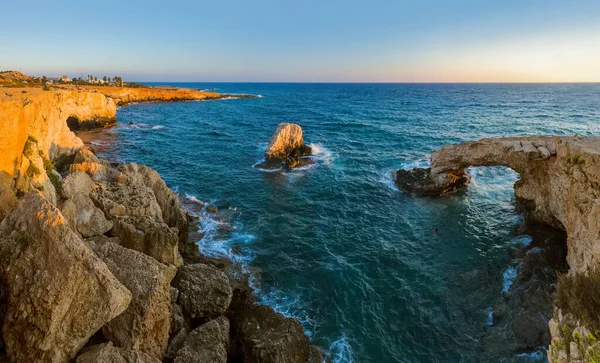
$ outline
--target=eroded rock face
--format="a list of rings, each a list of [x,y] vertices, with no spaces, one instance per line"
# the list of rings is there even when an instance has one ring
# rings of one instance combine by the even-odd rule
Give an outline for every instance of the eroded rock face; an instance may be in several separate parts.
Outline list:
[[[148,187],[137,178],[125,177],[123,181],[111,182],[100,182],[98,186],[90,195],[95,204],[113,221],[113,234],[120,239],[122,246],[142,252],[164,263],[180,266],[183,262],[179,250],[179,231],[177,227],[170,227],[163,220],[163,213],[152,189]],[[178,199],[173,206],[165,203],[165,208],[168,215],[175,214],[168,209],[181,208]]]
[[[91,336],[105,324],[123,312],[130,304],[131,294],[113,275],[106,266],[71,229],[59,210],[38,193],[30,193],[21,199],[15,209],[0,225],[0,256],[0,262],[2,277],[9,289],[8,305],[3,327],[4,344],[12,361],[69,362]]]
[[[254,304],[253,300],[247,291],[237,291],[227,315],[230,320],[231,335],[233,339],[232,355],[236,358],[247,362],[266,363],[304,363],[308,361],[310,354],[309,340],[303,330],[302,326],[298,320],[281,315],[268,306]]]
[[[82,193],[78,193],[71,198],[65,201],[61,207],[62,212],[64,216],[69,222],[75,230],[79,232],[84,238],[102,235],[112,229],[113,225],[113,222],[106,219],[104,213],[98,208],[94,204],[87,194]]]
[[[208,318],[218,316],[225,313],[231,301],[232,295],[232,291],[227,277],[224,273],[213,266],[197,263],[198,264],[186,265],[180,268],[172,284],[179,290],[178,303],[182,306],[184,312],[193,318]]]
[[[188,334],[180,348],[176,354],[175,363],[202,363],[206,362],[223,363],[227,363],[227,352],[229,344],[229,322],[226,317],[222,316],[216,319],[202,325]]]
[[[76,363],[159,363],[161,361],[142,352],[133,350],[116,347],[110,342],[91,347],[87,349],[77,358]]]
[[[281,123],[278,127],[273,135],[265,152],[265,157],[267,161],[267,164],[274,164],[278,162],[285,162],[286,165],[291,168],[300,166],[310,162],[310,159],[304,159],[300,160],[299,157],[311,155],[311,148],[305,144],[302,134],[302,129],[298,124],[285,123]]]
[[[98,248],[97,253],[120,282],[130,290],[132,295],[131,303],[127,310],[104,326],[103,333],[110,340],[119,346],[129,349],[139,350],[157,359],[162,359],[167,348],[169,335],[171,316],[171,294],[170,283],[176,272],[174,267],[162,264],[150,257],[136,251],[122,247],[113,243],[107,243]]]

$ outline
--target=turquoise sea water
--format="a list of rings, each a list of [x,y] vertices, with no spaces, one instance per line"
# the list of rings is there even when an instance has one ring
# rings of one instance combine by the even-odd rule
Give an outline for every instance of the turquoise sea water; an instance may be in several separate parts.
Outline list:
[[[282,84],[187,84],[176,85],[203,89],[214,88],[217,92],[257,94],[261,98],[192,102],[136,104],[118,109],[119,126],[106,132],[111,143],[99,137],[95,142],[102,154],[120,162],[142,162],[158,170],[169,185],[183,195],[218,205],[220,212],[216,217],[206,213],[202,227],[207,235],[197,243],[205,254],[227,255],[255,269],[257,295],[264,302],[302,322],[313,343],[325,348],[334,362],[480,362],[485,348],[481,342],[488,328],[490,310],[509,289],[514,278],[515,262],[507,251],[515,243],[528,244],[529,238],[516,232],[522,219],[515,210],[512,185],[519,175],[504,168],[472,169],[474,181],[466,191],[444,198],[414,198],[395,189],[391,173],[397,169],[427,164],[429,152],[445,144],[494,136],[541,134],[600,135],[600,85]],[[316,164],[303,170],[267,172],[256,167],[273,132],[280,122],[294,122],[303,126],[306,142],[314,147]],[[534,349],[512,359],[544,360]]]

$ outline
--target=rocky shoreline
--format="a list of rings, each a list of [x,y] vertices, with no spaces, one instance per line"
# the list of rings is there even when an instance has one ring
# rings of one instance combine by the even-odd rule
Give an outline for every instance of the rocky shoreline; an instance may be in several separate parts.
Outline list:
[[[187,214],[178,198],[154,170],[139,164],[114,165],[97,157],[73,132],[89,126],[106,127],[114,123],[117,105],[143,101],[172,101],[184,99],[209,99],[223,97],[190,90],[121,89],[118,93],[69,90],[10,89],[1,99],[0,122],[8,137],[0,141],[2,160],[0,165],[0,316],[2,320],[3,356],[7,361],[71,362],[287,362],[291,363],[322,362],[326,358],[320,349],[311,345],[300,323],[256,302],[246,277],[233,262],[202,256],[190,235],[195,221]]]

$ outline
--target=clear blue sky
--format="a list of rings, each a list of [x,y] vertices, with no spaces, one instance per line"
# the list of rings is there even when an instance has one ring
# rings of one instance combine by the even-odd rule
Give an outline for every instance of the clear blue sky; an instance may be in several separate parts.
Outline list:
[[[121,75],[125,80],[152,81],[365,81],[396,82],[465,81],[600,81],[600,1],[576,0],[434,0],[412,1],[398,0],[356,1],[350,0],[256,1],[53,1],[30,0],[5,2],[0,7],[0,70],[21,69],[24,73],[36,75]]]

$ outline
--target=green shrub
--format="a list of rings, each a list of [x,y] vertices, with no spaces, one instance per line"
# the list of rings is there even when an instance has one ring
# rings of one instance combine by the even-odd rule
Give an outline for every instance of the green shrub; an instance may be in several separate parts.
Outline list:
[[[37,144],[37,140],[33,137],[32,136],[28,136],[28,138],[25,143],[22,153],[24,155],[28,157],[31,157],[33,152],[33,145],[36,144]]]
[[[557,287],[557,291],[555,299],[555,303],[558,308],[562,309],[564,313],[570,313],[579,318],[594,331],[600,329],[600,269],[595,267],[587,271],[587,273],[565,274],[559,277]]]
[[[31,178],[39,176],[41,173],[41,171],[32,163],[31,162],[26,172],[26,175]]]
[[[59,176],[54,173],[50,171],[48,171],[47,174],[50,181],[53,185],[56,191],[56,192],[60,192],[62,189],[62,182],[59,177]]]

